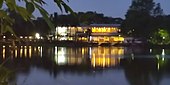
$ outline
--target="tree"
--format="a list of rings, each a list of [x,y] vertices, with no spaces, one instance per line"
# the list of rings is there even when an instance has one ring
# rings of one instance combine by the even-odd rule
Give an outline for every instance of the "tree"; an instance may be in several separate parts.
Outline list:
[[[150,35],[153,31],[157,30],[159,26],[156,25],[156,20],[155,16],[161,15],[163,14],[163,10],[161,8],[159,3],[155,5],[156,4],[152,1],[154,0],[132,0],[132,3],[128,10],[126,15],[125,16],[126,18],[123,23],[122,26],[123,29],[122,30],[125,34],[135,37],[139,37],[141,38],[148,39]]]
[[[153,44],[161,45],[165,45],[170,44],[170,36],[168,31],[164,29],[158,29],[158,30],[154,32],[152,36],[150,37],[149,41]]]
[[[154,4],[153,0],[132,0],[132,5],[131,5],[129,10],[134,10],[142,12],[145,12],[151,14],[155,3]]]
[[[14,11],[20,15],[21,15],[24,20],[27,21],[31,21],[31,18],[34,18],[33,13],[36,10],[34,9],[38,9],[41,14],[46,22],[49,26],[51,29],[55,28],[53,24],[51,22],[49,18],[49,13],[48,15],[47,11],[41,6],[46,5],[46,1],[44,0],[0,0],[0,19],[1,27],[0,25],[1,31],[1,36],[2,34],[3,33],[9,31],[13,33],[14,33],[11,27],[15,23],[15,19],[12,18],[7,15],[9,15],[7,11],[4,10],[3,5],[9,9],[10,11]],[[74,14],[71,8],[62,0],[54,0],[54,3],[59,7],[62,12],[63,10],[64,9],[66,13],[70,13]],[[25,3],[25,7],[20,6],[15,2],[24,3]]]
[[[152,26],[153,22],[153,19],[150,15],[149,13],[145,12],[138,11],[134,10],[129,10],[126,15],[126,18],[123,23],[122,26],[123,30],[122,28],[123,33],[134,37],[138,37],[147,38],[147,37],[149,34],[153,29],[151,29],[153,25]]]
[[[153,15],[154,17],[161,16],[164,14],[163,11],[163,10],[160,5],[160,3],[157,3],[153,11]]]

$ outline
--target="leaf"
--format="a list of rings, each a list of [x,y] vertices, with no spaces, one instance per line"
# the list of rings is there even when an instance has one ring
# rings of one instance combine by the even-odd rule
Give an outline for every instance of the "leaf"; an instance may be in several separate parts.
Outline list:
[[[0,18],[1,18],[7,15],[7,13],[5,11],[1,10],[0,11]]]
[[[15,8],[13,4],[11,3],[6,3],[6,4],[10,10],[14,10]]]
[[[12,3],[14,6],[16,4],[15,0],[6,0],[7,3]]]
[[[43,17],[43,18],[46,22],[50,28],[51,30],[55,29],[54,25],[53,25],[48,16],[48,12],[42,8],[42,7],[35,3],[34,3],[36,7],[39,11]]]
[[[23,7],[17,6],[16,11],[17,9],[17,11],[22,17],[25,21],[29,20],[31,16],[31,14],[29,14],[27,10]]]
[[[42,0],[35,0],[37,3],[41,4],[42,5],[47,3]]]
[[[57,5],[61,11],[62,13],[62,9],[61,0],[54,0],[54,1]]]
[[[75,16],[76,16],[75,12],[65,3],[62,3],[63,6],[67,14],[69,12]]]
[[[0,8],[1,8],[3,4],[3,0],[0,0]]]
[[[12,24],[14,21],[9,17],[5,11],[1,10],[0,11],[0,18],[4,18],[2,19],[8,23],[8,24],[12,25]]]
[[[47,14],[41,9],[39,10],[44,19],[47,23],[50,28],[52,29],[56,28],[54,26],[50,20]]]
[[[29,13],[32,14],[33,13],[35,9],[33,4],[29,2],[26,3],[26,8]]]
[[[5,28],[5,32],[9,32],[13,34],[14,34],[15,37],[18,38],[13,30],[11,26],[7,25]]]

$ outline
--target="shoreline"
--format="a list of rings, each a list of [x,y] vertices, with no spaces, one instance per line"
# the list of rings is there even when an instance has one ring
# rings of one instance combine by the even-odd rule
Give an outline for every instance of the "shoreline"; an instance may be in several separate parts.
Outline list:
[[[78,41],[43,41],[29,42],[31,41],[27,42],[22,41],[18,42],[14,42],[16,43],[8,42],[0,42],[0,45],[4,46],[3,45],[7,46],[5,45],[17,46],[21,46],[23,45],[27,46],[32,45],[30,46],[34,45],[32,46],[36,45],[35,46],[39,45],[43,46],[46,45],[54,46],[65,47],[88,47],[103,46],[107,46],[105,47],[109,46],[122,47],[135,47],[150,48],[170,48],[170,45],[155,45],[148,43],[139,43],[141,44],[135,43],[117,43],[113,45],[110,43],[103,43],[99,45],[99,43],[84,42]]]

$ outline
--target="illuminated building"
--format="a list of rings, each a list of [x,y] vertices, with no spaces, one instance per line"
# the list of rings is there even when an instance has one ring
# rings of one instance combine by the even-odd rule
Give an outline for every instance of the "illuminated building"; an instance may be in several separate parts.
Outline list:
[[[120,43],[124,41],[124,39],[121,35],[120,32],[121,30],[119,29],[120,25],[118,24],[92,24],[88,26],[71,27],[56,27],[56,34],[55,39],[60,40],[67,40],[82,41],[89,42],[106,43]]]
[[[56,27],[56,29],[55,36],[56,34],[55,39],[57,40],[61,40],[59,41],[64,40],[76,40],[76,34],[80,33],[84,33],[84,31],[83,27],[68,27],[64,26],[62,27]],[[78,40],[78,37],[77,38]],[[80,38],[80,40],[81,40],[81,39]]]
[[[124,38],[121,36],[120,31],[122,30],[119,29],[120,25],[118,24],[94,24],[90,25],[91,34],[90,39],[90,41],[94,42],[103,43],[115,43],[119,42],[120,43],[124,41]]]

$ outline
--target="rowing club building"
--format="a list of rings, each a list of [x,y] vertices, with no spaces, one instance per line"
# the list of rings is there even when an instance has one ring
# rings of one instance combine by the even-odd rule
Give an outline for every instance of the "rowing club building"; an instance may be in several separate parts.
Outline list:
[[[109,43],[113,44],[118,43],[122,43],[124,41],[124,37],[122,37],[120,28],[120,24],[93,24],[86,26],[70,27],[56,27],[55,38],[55,40],[59,40],[60,41],[64,40],[77,41],[87,42],[96,43],[100,43],[98,44],[105,43]]]

